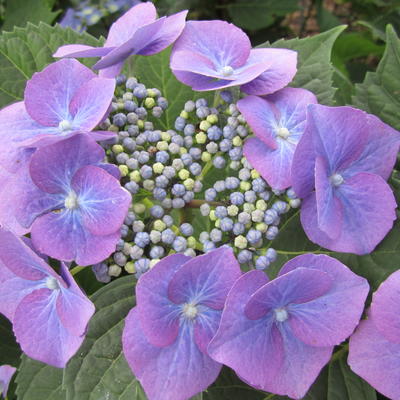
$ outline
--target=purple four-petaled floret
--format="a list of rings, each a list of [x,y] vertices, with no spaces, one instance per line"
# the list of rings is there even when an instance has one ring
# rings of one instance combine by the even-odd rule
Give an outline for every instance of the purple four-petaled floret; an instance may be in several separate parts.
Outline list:
[[[306,129],[295,151],[292,167],[292,184],[297,195],[304,198],[301,211],[302,226],[310,240],[330,250],[363,254],[371,252],[390,230],[396,217],[395,210],[397,206],[391,189],[385,181],[389,176],[395,162],[400,142],[400,133],[384,123],[374,116],[350,107],[330,107],[311,104],[308,108]]]
[[[136,287],[137,306],[130,312],[126,320],[123,335],[123,348],[124,354],[135,376],[140,382],[150,400],[185,400],[207,388],[217,377],[222,366],[207,355],[207,346],[217,329],[228,292],[241,273],[239,265],[234,256],[232,249],[224,246],[204,255],[193,258],[178,254],[169,256],[161,260],[148,272],[141,276]]]
[[[396,271],[385,280],[374,294],[367,319],[361,322],[355,333],[350,337],[348,363],[353,371],[364,379],[377,390],[389,398],[395,400],[400,400],[400,394],[399,380],[400,376],[400,317],[399,313],[400,301],[400,271]]]
[[[181,33],[184,28],[187,11],[183,11],[173,15],[156,19],[156,8],[152,2],[146,2],[134,6],[116,21],[112,25],[109,31],[107,39],[103,47],[98,48],[85,45],[76,44],[61,46],[54,55],[54,57],[102,57],[92,68],[100,70],[100,76],[109,77],[111,78],[117,76],[121,70],[124,62],[130,55],[153,55],[163,50],[175,41]]]
[[[59,368],[63,368],[80,346],[84,339],[88,322],[95,310],[93,305],[79,288],[65,265],[61,263],[61,275],[57,275],[49,265],[22,240],[7,230],[0,228],[0,311],[12,322],[14,334],[22,349],[28,356]]]
[[[215,90],[240,85],[242,91],[248,94],[263,95],[272,93],[286,86],[293,78],[296,72],[297,55],[295,51],[285,49],[267,48],[251,49],[251,42],[245,33],[237,27],[224,21],[216,20],[212,21],[187,21],[185,28],[173,47],[170,63],[171,68],[178,80],[198,91]]]
[[[115,80],[99,77],[89,69],[75,60],[61,60],[48,66],[42,71],[34,74],[27,83],[24,95],[24,101],[18,102],[4,108],[0,112],[0,136],[2,144],[0,155],[0,165],[14,173],[30,153],[31,148],[38,148],[67,138],[79,133],[89,135],[96,140],[104,140],[116,135],[112,132],[102,131],[97,132],[93,130],[105,117],[109,110],[114,92],[115,86]]]
[[[78,135],[69,139],[40,148],[32,156],[29,164],[18,173],[19,179],[15,184],[16,190],[10,192],[14,199],[14,204],[11,211],[21,225],[31,229],[31,238],[38,251],[60,260],[69,261],[75,260],[80,265],[94,264],[103,260],[113,252],[120,235],[120,230],[131,203],[131,196],[119,183],[119,171],[116,166],[102,163],[105,151],[95,142],[85,135]],[[10,204],[9,200],[4,204]]]
[[[264,98],[249,95],[237,103],[238,108],[253,131],[256,137],[247,139],[244,146],[244,154],[251,164],[269,184],[272,188],[282,190],[291,186],[291,168],[294,152],[304,130],[306,121],[307,104],[318,103],[315,95],[306,89],[292,88],[285,88]]]
[[[235,284],[228,295],[218,331],[208,346],[208,352],[212,358],[234,369],[240,378],[255,388],[298,399],[303,397],[323,367],[330,359],[334,346],[346,339],[354,330],[361,316],[369,287],[365,279],[356,275],[340,262],[326,255],[307,254],[296,257],[284,265],[277,278],[269,282],[265,274],[260,271],[251,271],[242,276]]]

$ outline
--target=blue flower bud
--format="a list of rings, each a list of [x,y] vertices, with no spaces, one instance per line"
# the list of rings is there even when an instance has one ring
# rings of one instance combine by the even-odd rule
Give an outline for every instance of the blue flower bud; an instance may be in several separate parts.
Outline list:
[[[236,134],[235,130],[232,126],[226,125],[223,129],[223,134],[224,138],[232,140]]]
[[[226,161],[222,156],[218,156],[213,159],[213,163],[214,167],[219,169],[224,168],[226,164]]]
[[[211,241],[208,240],[203,243],[203,250],[206,254],[207,253],[215,249],[216,248],[215,244]]]
[[[210,188],[205,191],[205,200],[208,201],[212,201],[216,199],[217,193],[215,189],[214,188]]]
[[[278,233],[278,228],[275,226],[270,226],[267,231],[265,235],[268,240],[274,240],[276,237]]]
[[[153,191],[153,196],[155,200],[161,201],[165,199],[167,195],[166,191],[163,189],[159,187],[155,187]],[[156,179],[157,181],[157,178]]]
[[[136,245],[142,248],[143,248],[149,244],[150,242],[150,237],[148,233],[146,232],[138,232],[135,237],[134,242]]]
[[[271,248],[268,248],[265,255],[267,258],[271,263],[275,261],[276,261],[277,257],[277,253],[275,249]]]
[[[126,115],[122,113],[118,113],[113,116],[113,124],[116,126],[121,127],[125,125],[127,120],[127,119]]]
[[[194,160],[199,160],[201,157],[202,152],[200,148],[198,148],[194,147],[189,150],[189,154],[193,157]]]
[[[184,135],[189,136],[193,136],[193,135],[195,132],[195,126],[192,124],[187,124],[184,129]]]
[[[159,259],[163,257],[165,253],[165,251],[163,247],[159,246],[153,246],[150,251],[149,256],[150,254],[151,259]]]
[[[238,222],[234,224],[233,229],[233,233],[236,235],[241,235],[245,230],[245,225],[242,223]]]
[[[246,249],[244,250],[242,250],[238,253],[237,258],[239,262],[239,263],[244,264],[250,262],[252,258],[252,252]]]
[[[182,184],[174,184],[171,191],[174,196],[183,196],[185,194],[186,190],[184,185]]]
[[[230,194],[230,202],[234,205],[240,206],[241,205],[244,203],[244,195],[240,192],[234,192]]]
[[[254,245],[255,244],[262,238],[262,236],[261,232],[255,229],[250,229],[247,234],[246,237],[246,238],[250,244]]]
[[[195,110],[196,106],[195,102],[194,102],[190,100],[191,101],[187,101],[184,106],[184,110],[187,112],[191,112]]]
[[[178,252],[182,252],[186,250],[187,246],[187,241],[184,237],[180,236],[177,236],[173,242],[172,246],[175,251]]]
[[[222,152],[228,152],[232,147],[232,141],[229,139],[224,139],[219,143],[219,147]]]
[[[261,256],[257,258],[255,266],[257,270],[263,270],[267,268],[270,264],[270,262],[266,256]]]
[[[194,230],[192,225],[188,223],[184,223],[180,225],[180,229],[181,233],[185,236],[189,236],[193,235]]]
[[[217,206],[215,210],[215,216],[220,219],[221,219],[228,216],[227,210],[225,206]]]
[[[220,180],[216,182],[215,182],[213,186],[214,188],[217,192],[221,192],[225,190],[226,189],[225,182],[224,180]]]
[[[175,238],[175,236],[174,232],[170,229],[169,228],[165,230],[161,233],[161,239],[163,243],[170,245],[172,244]]]
[[[227,232],[232,230],[234,224],[231,218],[226,217],[222,219],[220,223],[220,228],[223,232]]]
[[[150,208],[150,214],[155,218],[162,218],[162,217],[164,214],[164,210],[161,206],[157,205],[155,205]]]
[[[265,211],[264,218],[264,222],[269,225],[273,224],[276,219],[278,218],[278,214],[276,210],[274,209],[269,209]]]
[[[222,234],[221,230],[215,228],[211,230],[210,234],[210,238],[212,242],[217,243],[221,241],[222,239]]]
[[[210,237],[208,232],[204,231],[202,231],[199,236],[199,241],[204,244],[204,242],[208,241]]]
[[[174,198],[172,201],[172,208],[177,209],[184,208],[185,206],[185,201],[181,198]]]
[[[165,176],[163,175],[161,175],[156,177],[155,182],[156,187],[161,188],[165,188],[167,187],[169,183],[169,179]]]

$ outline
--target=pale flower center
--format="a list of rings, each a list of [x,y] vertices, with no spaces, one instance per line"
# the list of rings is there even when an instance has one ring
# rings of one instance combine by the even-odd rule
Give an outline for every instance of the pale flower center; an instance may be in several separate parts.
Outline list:
[[[228,65],[229,66],[224,66],[221,71],[222,75],[226,77],[228,77],[230,76],[234,73],[234,69],[232,67]]]
[[[283,139],[287,140],[286,139],[290,136],[290,133],[288,129],[284,127],[280,127],[277,131],[277,135]]]
[[[190,303],[186,303],[183,307],[183,315],[189,319],[193,319],[197,316],[198,312],[198,310],[196,306],[194,304]]]
[[[274,310],[275,314],[275,319],[279,322],[283,322],[287,320],[288,318],[288,313],[286,309],[284,308],[278,308]]]
[[[46,278],[46,284],[47,288],[51,290],[55,290],[59,289],[59,284],[56,278],[50,276]]]
[[[79,206],[78,202],[78,198],[75,192],[73,191],[71,191],[66,198],[64,203],[65,207],[66,208],[72,210],[70,209],[75,209]]]
[[[330,180],[333,186],[337,186],[341,185],[344,181],[344,179],[341,174],[335,173],[330,178]]]
[[[64,132],[64,131],[68,131],[72,129],[72,125],[70,121],[66,120],[62,120],[59,124],[59,129]]]

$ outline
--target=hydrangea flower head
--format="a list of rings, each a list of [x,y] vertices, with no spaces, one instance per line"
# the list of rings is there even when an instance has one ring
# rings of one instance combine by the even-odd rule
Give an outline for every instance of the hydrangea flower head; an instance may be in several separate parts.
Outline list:
[[[365,299],[369,288],[366,280],[356,275],[340,262],[330,257],[323,255],[306,254],[296,257],[284,265],[277,278],[269,282],[263,271],[251,271],[242,276],[235,284],[229,293],[223,313],[219,329],[208,348],[209,353],[212,358],[234,369],[238,376],[249,384],[259,389],[297,399],[302,398],[316,378],[322,368],[329,360],[334,346],[346,339],[353,331],[361,316]]]
[[[42,71],[34,74],[27,83],[24,95],[24,101],[15,103],[2,109],[0,113],[0,135],[3,144],[0,161],[4,167],[10,170],[15,170],[17,164],[21,162],[27,148],[35,148],[68,138],[78,133],[87,133],[96,140],[104,140],[115,134],[111,132],[91,132],[104,118],[109,109],[115,89],[115,80],[100,78],[89,69],[75,60],[61,60],[48,66]]]
[[[282,190],[291,186],[291,168],[294,151],[305,128],[307,104],[318,103],[315,95],[305,89],[285,88],[265,98],[254,96],[248,96],[238,102],[237,106],[256,136],[257,137],[247,139],[244,146],[244,154],[253,166],[274,189]]]
[[[292,173],[293,188],[299,197],[305,197],[301,211],[301,221],[304,229],[310,240],[331,250],[363,254],[371,252],[390,230],[396,217],[395,211],[396,203],[391,189],[385,181],[389,176],[395,162],[400,142],[400,134],[374,116],[350,107],[330,107],[319,105],[310,105],[308,109],[307,126],[293,158]]]
[[[3,395],[4,398],[6,398],[9,384],[13,376],[17,369],[13,367],[8,365],[3,365],[1,366],[0,367],[0,395]]]
[[[226,297],[234,282],[241,274],[239,266],[230,248],[222,247],[203,255],[193,258],[178,254],[169,256],[161,260],[148,272],[141,276],[136,287],[137,306],[130,312],[126,320],[123,335],[123,348],[124,354],[135,376],[141,383],[149,400],[185,400],[207,388],[218,376],[221,366],[207,355],[207,346],[217,329]]]
[[[399,385],[400,371],[400,319],[398,310],[400,306],[400,271],[396,271],[387,278],[380,286],[374,294],[367,319],[362,321],[350,340],[348,363],[353,371],[364,379],[377,390],[391,399],[400,400],[400,389]]]
[[[60,368],[64,367],[80,346],[84,338],[87,324],[94,312],[94,306],[85,296],[74,281],[66,266],[61,264],[61,276],[56,274],[47,263],[22,240],[10,232],[0,228],[0,312],[12,321],[14,334],[23,351],[30,357]]]
[[[54,55],[54,57],[102,57],[92,68],[101,70],[100,76],[113,77],[118,75],[122,68],[124,61],[131,55],[150,55],[158,53],[167,47],[176,40],[184,28],[187,11],[183,11],[173,15],[156,19],[156,8],[152,2],[146,2],[135,5],[111,25],[104,47],[98,48],[85,45],[76,44],[61,46]]]
[[[291,50],[270,48],[266,49],[251,49],[251,44],[249,39],[243,31],[232,24],[223,21],[216,20],[212,21],[188,21],[182,34],[175,43],[172,50],[170,66],[177,79],[197,91],[215,90],[240,85],[243,92],[250,94],[259,95],[270,94],[286,86],[293,78],[296,72],[297,53]]]
[[[31,238],[37,250],[59,260],[70,261],[74,260],[81,265],[90,265],[101,261],[112,253],[120,236],[120,228],[127,213],[131,200],[130,194],[120,186],[118,168],[108,164],[102,164],[104,150],[90,138],[83,135],[78,135],[69,139],[40,148],[32,155],[28,169],[22,173],[16,185],[16,192],[12,191],[10,195],[15,195],[13,212],[18,222],[25,227],[31,227]]]

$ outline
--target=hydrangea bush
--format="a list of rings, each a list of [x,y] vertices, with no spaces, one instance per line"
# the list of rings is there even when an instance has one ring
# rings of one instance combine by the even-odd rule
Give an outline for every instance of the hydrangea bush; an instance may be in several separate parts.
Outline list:
[[[400,183],[396,165],[400,143],[400,121],[394,105],[399,101],[398,82],[393,77],[399,70],[400,42],[390,25],[387,30],[387,49],[380,65],[357,89],[353,105],[340,104],[332,83],[331,49],[343,26],[310,38],[268,43],[254,49],[244,31],[224,21],[186,21],[186,11],[158,19],[153,3],[143,2],[129,9],[111,27],[105,42],[58,27],[32,26],[5,35],[4,40],[22,42],[30,51],[31,64],[22,64],[10,49],[6,60],[26,77],[12,86],[5,80],[0,115],[0,311],[4,342],[0,350],[0,393],[15,392],[23,400],[42,398],[75,400],[126,399],[173,400],[200,399],[376,399],[376,390],[391,399],[400,399],[399,275],[400,259],[397,211]],[[43,43],[42,56],[33,52]]]

